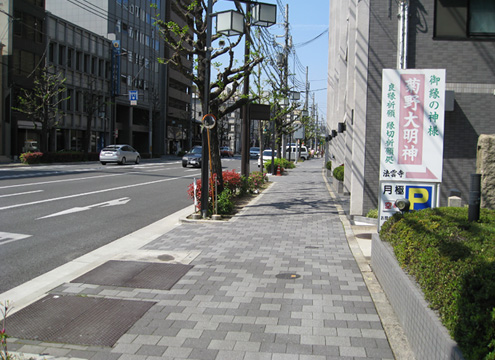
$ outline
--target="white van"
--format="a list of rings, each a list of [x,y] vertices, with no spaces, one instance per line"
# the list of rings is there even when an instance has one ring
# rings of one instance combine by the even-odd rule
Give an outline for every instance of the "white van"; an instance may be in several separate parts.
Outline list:
[[[303,145],[299,147],[299,146],[294,145],[292,146],[287,146],[285,155],[286,154],[285,158],[289,160],[289,151],[291,151],[290,157],[291,161],[296,161],[297,157],[299,151],[299,158],[305,160],[309,159],[309,154],[307,148]]]

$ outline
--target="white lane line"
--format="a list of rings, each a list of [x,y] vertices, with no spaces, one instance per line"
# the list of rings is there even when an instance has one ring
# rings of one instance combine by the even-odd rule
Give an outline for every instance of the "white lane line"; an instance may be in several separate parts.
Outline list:
[[[1,189],[30,186],[39,185],[50,184],[54,183],[69,182],[85,180],[101,178],[108,177],[119,176],[131,174],[135,174],[138,172],[125,172],[127,173],[110,174],[94,176],[80,178],[68,179],[55,180],[49,181],[39,182],[23,184],[10,185],[6,186],[0,186],[0,190]],[[149,170],[143,169],[142,173],[162,171],[163,170],[174,170],[177,168],[168,168],[162,167],[164,168]],[[66,173],[72,172],[71,170]],[[88,171],[86,170],[80,170],[83,171]],[[52,174],[54,173],[49,173]]]
[[[84,180],[100,178],[118,176],[126,175],[131,173],[123,173],[121,174],[111,174],[95,176],[79,178],[69,179],[65,179],[48,181],[31,183],[23,184],[10,185],[4,186],[0,186],[0,189],[3,189],[19,187],[34,186],[48,184],[66,182],[80,181]]]
[[[179,179],[186,178],[190,178],[189,174],[188,176],[184,176],[172,178],[158,180],[136,184],[134,184],[112,188],[99,190],[85,193],[69,195],[61,197],[53,198],[37,201],[26,203],[18,204],[2,207],[0,207],[0,210],[6,210],[25,206],[29,206],[38,204],[51,202],[55,201],[68,199],[97,194],[114,191],[136,187],[150,185]]]
[[[0,195],[0,198],[16,196],[29,194],[41,192],[45,191],[43,190],[33,190],[35,191],[31,191],[25,192],[12,194]]]

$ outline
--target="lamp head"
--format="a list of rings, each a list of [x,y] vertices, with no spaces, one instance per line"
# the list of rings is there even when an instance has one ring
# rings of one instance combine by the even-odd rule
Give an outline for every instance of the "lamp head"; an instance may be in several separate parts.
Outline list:
[[[410,205],[410,201],[407,199],[399,199],[395,201],[395,205],[402,213],[407,212],[409,211]]]

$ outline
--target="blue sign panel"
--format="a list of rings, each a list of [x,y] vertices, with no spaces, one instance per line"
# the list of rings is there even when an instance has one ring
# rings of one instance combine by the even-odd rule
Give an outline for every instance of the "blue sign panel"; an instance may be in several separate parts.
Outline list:
[[[433,195],[433,186],[419,185],[417,186],[406,186],[406,190],[405,194],[406,199],[408,199],[410,203],[410,210],[420,210],[433,207],[432,205]]]

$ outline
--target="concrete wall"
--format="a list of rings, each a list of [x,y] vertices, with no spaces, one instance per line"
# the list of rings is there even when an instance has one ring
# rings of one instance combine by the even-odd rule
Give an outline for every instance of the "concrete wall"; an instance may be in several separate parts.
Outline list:
[[[371,266],[395,312],[406,334],[409,343],[417,359],[426,360],[459,360],[464,359],[461,352],[456,343],[451,338],[446,329],[441,323],[437,316],[429,307],[415,281],[406,275],[398,263],[391,247],[388,243],[382,242],[377,234],[373,234],[372,243]]]

